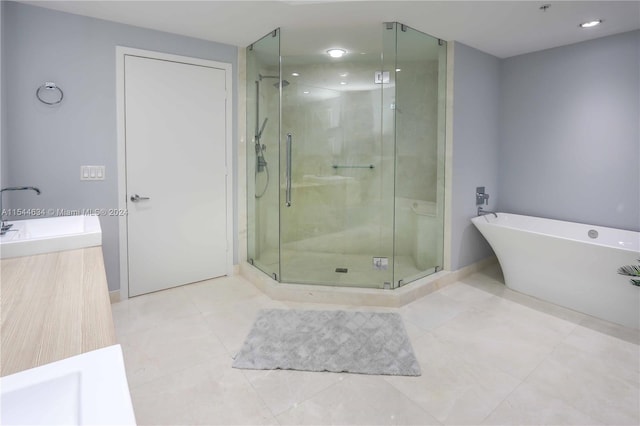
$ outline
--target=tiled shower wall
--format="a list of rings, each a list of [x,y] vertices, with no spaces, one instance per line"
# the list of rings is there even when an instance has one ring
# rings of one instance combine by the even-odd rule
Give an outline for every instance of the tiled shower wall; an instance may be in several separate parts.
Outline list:
[[[420,212],[436,201],[437,135],[437,102],[438,64],[434,61],[405,64],[397,76],[398,87],[386,86],[384,96],[379,86],[366,90],[332,90],[309,85],[308,81],[317,82],[334,71],[327,65],[315,65],[296,68],[303,78],[286,77],[291,84],[283,89],[282,130],[282,148],[279,160],[277,111],[279,91],[273,84],[276,80],[264,79],[260,86],[261,125],[265,117],[269,118],[261,142],[266,145],[265,157],[269,165],[270,181],[265,195],[257,201],[262,253],[278,247],[278,175],[284,176],[284,140],[287,133],[293,134],[293,208],[282,208],[282,241],[285,247],[301,250],[350,254],[375,254],[391,256],[393,247],[394,197],[395,191],[396,254],[415,256],[419,246],[417,228],[424,228],[425,215],[416,214],[415,205]],[[374,66],[356,63],[348,65],[348,72],[352,77],[364,73],[373,75]],[[333,165],[373,165],[375,168],[333,168]],[[264,185],[267,173],[259,173],[257,184],[258,191]],[[277,70],[263,69],[262,75],[277,75]],[[394,148],[394,112],[396,113],[397,137]],[[397,103],[392,97],[393,90],[397,90]],[[304,96],[303,90],[308,90],[312,96]]]

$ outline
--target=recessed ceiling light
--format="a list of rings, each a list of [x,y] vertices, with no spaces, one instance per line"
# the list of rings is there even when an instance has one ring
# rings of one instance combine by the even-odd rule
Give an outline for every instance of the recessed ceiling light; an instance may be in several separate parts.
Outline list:
[[[303,94],[308,94],[311,92],[307,91],[303,91]]]
[[[343,56],[347,53],[346,50],[338,48],[333,48],[328,50],[327,49],[327,54],[333,58],[339,58]]]
[[[297,77],[301,75],[297,72],[293,72],[291,75],[295,77]]]
[[[604,21],[601,19],[597,19],[599,20],[594,20],[586,22],[579,24],[579,27],[582,28],[589,28],[594,27],[602,23]]]
[[[344,81],[341,81],[340,83],[341,85],[345,85],[348,83]]]
[[[401,68],[396,68],[395,70],[396,72],[400,72],[401,70]]]
[[[346,71],[345,73],[341,73],[340,76],[341,77],[347,77],[348,75],[348,74]]]

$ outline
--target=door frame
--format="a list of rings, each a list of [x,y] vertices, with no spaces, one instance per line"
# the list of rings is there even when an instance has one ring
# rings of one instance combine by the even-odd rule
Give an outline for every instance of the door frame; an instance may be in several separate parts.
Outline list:
[[[125,211],[127,207],[126,174],[125,101],[125,55],[134,56],[221,69],[225,71],[226,100],[225,105],[225,131],[226,195],[227,233],[226,237],[227,257],[226,276],[233,275],[233,221],[233,180],[232,139],[233,135],[232,118],[233,109],[232,98],[232,85],[233,81],[232,64],[228,63],[171,54],[122,46],[116,46],[116,96],[117,128],[117,162],[118,194],[118,211]],[[127,217],[121,214],[118,218],[119,234],[120,291],[120,299],[129,299],[128,258],[128,240]]]

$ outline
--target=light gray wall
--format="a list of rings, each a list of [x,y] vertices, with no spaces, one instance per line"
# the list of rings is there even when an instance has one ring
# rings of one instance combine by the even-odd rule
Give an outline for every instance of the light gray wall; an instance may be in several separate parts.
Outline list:
[[[639,124],[640,32],[637,31],[501,60],[462,44],[454,43],[454,67],[452,221],[452,269],[460,268],[492,255],[492,250],[468,220],[476,214],[475,186],[485,186],[490,196],[490,209],[638,230],[640,226]],[[40,185],[44,195],[36,198],[33,194],[5,194],[5,206],[32,208],[103,208],[117,207],[115,75],[115,45],[120,45],[233,63],[235,71],[237,56],[236,47],[52,11],[28,5],[2,1],[1,15],[2,147],[0,160],[2,185]],[[102,218],[104,252],[110,290],[119,288],[117,219]],[[65,102],[57,108],[46,107],[35,100],[34,91],[43,81],[56,81],[65,91]],[[79,182],[80,164],[106,164],[107,180],[103,182]],[[237,188],[234,188],[234,259],[237,263]],[[237,137],[234,133],[233,159],[237,160]],[[237,84],[234,80],[233,95],[237,106]],[[237,117],[234,111],[233,126],[237,129]]]
[[[468,220],[475,215],[474,191],[476,186],[485,185],[490,196],[488,209],[635,230],[640,228],[640,92],[640,30],[500,60],[459,43],[455,43],[454,58],[452,224],[452,269],[458,269],[492,254],[492,250]]]
[[[56,208],[72,209],[117,207],[117,169],[115,47],[119,45],[232,63],[234,76],[237,64],[237,47],[58,12],[8,1],[3,12],[4,48],[2,52],[6,82],[4,96],[11,107],[6,109],[6,152],[8,163],[7,185],[38,185],[43,193],[38,198],[32,192],[4,194],[15,208]],[[119,288],[118,220],[114,217],[101,217],[104,255],[110,291]],[[57,107],[48,107],[36,100],[35,89],[46,81],[54,81],[65,91],[64,102]],[[80,165],[106,165],[106,180],[99,182],[80,182],[79,176]],[[234,236],[237,236],[237,191],[234,191]],[[233,158],[237,160],[237,136],[233,130]],[[237,106],[237,83],[234,77],[233,102]],[[234,260],[237,261],[237,237],[234,237]],[[237,115],[234,110],[233,129],[237,128]]]
[[[0,188],[4,187],[8,177],[8,173],[6,149],[6,125],[6,109],[4,92],[6,87],[5,80],[5,73],[4,69],[5,63],[2,58],[4,55],[5,46],[4,48],[5,39],[4,35],[5,27],[3,24],[3,15],[5,6],[5,2],[0,1]],[[4,209],[6,206],[2,205]]]
[[[640,31],[636,31],[505,59],[501,68],[501,128],[499,164],[499,191],[502,211],[640,231],[640,129]]]
[[[490,195],[488,209],[493,210],[497,209],[503,197],[498,188],[497,175],[498,171],[499,75],[500,59],[457,42],[454,45],[453,119],[452,212],[451,222],[452,226],[452,252],[451,263],[453,271],[492,255],[492,249],[469,220],[476,215],[475,192],[477,186],[486,186],[486,192]]]

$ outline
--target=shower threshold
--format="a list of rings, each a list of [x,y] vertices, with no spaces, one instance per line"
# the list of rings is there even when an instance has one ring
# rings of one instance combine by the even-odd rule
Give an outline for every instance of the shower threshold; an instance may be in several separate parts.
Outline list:
[[[240,266],[240,274],[252,283],[266,295],[275,300],[332,304],[339,304],[365,306],[394,307],[401,307],[439,289],[451,284],[462,277],[461,271],[440,271],[393,290],[355,287],[344,287],[324,285],[295,283],[280,283],[247,262],[243,262]],[[464,275],[468,275],[480,268],[475,268]],[[495,262],[495,258],[490,262],[482,265],[482,267]]]
[[[281,269],[278,264],[280,254],[275,250],[265,252],[254,262],[262,271],[279,272],[276,280],[285,283],[291,283],[345,287],[370,288],[377,288],[382,289],[392,287],[392,274],[388,258],[362,254],[342,254],[290,249],[283,249],[281,254],[287,267]],[[399,255],[395,257],[393,264],[396,276],[404,277],[404,283],[410,283],[435,272],[434,268],[423,270],[417,267],[412,257]]]

